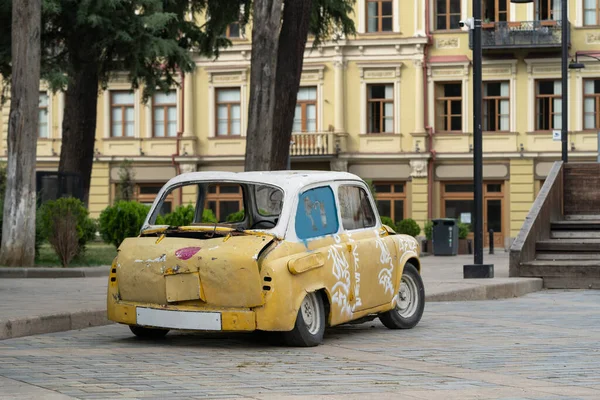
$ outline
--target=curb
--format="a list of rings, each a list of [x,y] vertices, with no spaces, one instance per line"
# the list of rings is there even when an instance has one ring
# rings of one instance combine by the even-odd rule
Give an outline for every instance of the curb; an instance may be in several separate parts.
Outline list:
[[[40,334],[60,332],[113,324],[113,322],[108,320],[105,308],[98,310],[84,310],[46,315],[0,320],[0,340]],[[518,297],[530,293],[542,290],[543,286],[543,280],[538,278],[520,279],[516,282],[505,282],[453,290],[426,295],[426,302],[442,302],[488,300]]]
[[[108,277],[110,269],[110,266],[100,266],[98,267],[64,268],[58,267],[18,268],[20,267],[4,267],[0,268],[0,278],[8,279],[13,278],[17,279],[28,278],[75,278],[98,277]]]
[[[520,279],[515,282],[509,282],[497,283],[466,288],[462,289],[458,289],[426,295],[426,301],[431,302],[473,301],[484,300],[504,299],[518,297],[534,292],[543,290],[543,279],[539,278],[531,278],[529,279]]]
[[[56,314],[9,319],[4,321],[0,320],[0,340],[40,334],[69,331],[104,325],[113,324],[107,318],[105,309],[99,310],[82,310],[74,312],[68,312]]]

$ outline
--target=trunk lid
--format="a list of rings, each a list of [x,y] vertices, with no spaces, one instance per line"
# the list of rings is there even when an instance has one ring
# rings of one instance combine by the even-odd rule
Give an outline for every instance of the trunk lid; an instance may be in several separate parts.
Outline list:
[[[120,245],[116,261],[119,292],[121,300],[165,305],[187,300],[200,300],[211,306],[224,307],[253,307],[262,305],[264,301],[257,258],[260,251],[274,239],[268,236],[242,235],[204,239],[196,239],[173,237],[148,237],[128,238]]]

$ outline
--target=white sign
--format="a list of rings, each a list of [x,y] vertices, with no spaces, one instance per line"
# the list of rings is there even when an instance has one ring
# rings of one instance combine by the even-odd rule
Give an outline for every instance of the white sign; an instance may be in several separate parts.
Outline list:
[[[461,223],[465,223],[470,224],[471,222],[471,213],[461,213],[460,218]]]
[[[561,136],[562,138],[561,131],[562,130],[553,130],[552,133],[554,142],[555,141],[561,141]]]

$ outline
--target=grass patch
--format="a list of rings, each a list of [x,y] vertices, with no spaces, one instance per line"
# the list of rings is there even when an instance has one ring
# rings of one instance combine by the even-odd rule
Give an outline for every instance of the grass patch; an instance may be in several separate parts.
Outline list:
[[[71,262],[70,267],[79,267],[98,266],[111,265],[117,254],[116,248],[113,245],[100,242],[89,242],[86,246],[86,251],[81,256],[77,257]],[[39,255],[35,261],[35,265],[39,267],[62,267],[59,259],[50,245],[46,243],[40,246]]]

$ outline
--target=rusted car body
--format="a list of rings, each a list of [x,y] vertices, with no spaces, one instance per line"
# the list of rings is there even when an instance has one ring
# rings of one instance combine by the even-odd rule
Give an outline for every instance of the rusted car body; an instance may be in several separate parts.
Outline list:
[[[321,343],[325,327],[377,317],[389,328],[412,328],[420,321],[424,305],[424,288],[420,276],[419,245],[413,237],[397,234],[382,224],[367,184],[355,175],[338,172],[297,172],[281,171],[236,173],[222,172],[203,172],[184,174],[170,180],[160,191],[147,217],[139,237],[126,239],[119,248],[110,273],[107,302],[109,320],[129,325],[137,336],[163,336],[169,329],[221,331],[280,331],[292,345],[311,346]],[[156,221],[164,201],[173,190],[185,190],[195,196],[195,220],[184,226],[157,225]],[[209,200],[218,187],[239,190],[243,215],[234,221],[201,222],[207,205],[216,206]]]

